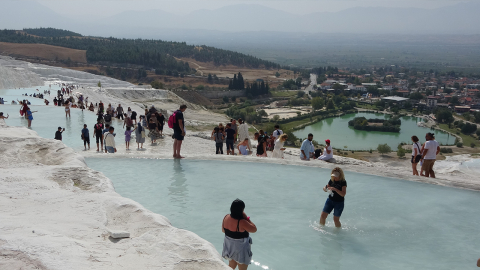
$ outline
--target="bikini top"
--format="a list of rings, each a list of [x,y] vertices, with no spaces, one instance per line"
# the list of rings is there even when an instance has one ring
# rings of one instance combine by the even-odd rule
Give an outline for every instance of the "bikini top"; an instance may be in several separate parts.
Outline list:
[[[238,220],[237,226],[237,230],[234,232],[231,231],[225,228],[224,227],[225,235],[227,236],[234,239],[241,239],[249,237],[249,233],[247,231],[241,232],[239,232],[239,224],[240,220]],[[225,219],[225,218],[227,215],[223,218]]]

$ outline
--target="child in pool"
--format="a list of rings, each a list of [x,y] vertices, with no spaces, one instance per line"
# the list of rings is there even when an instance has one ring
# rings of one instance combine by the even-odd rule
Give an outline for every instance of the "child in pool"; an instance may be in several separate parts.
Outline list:
[[[132,131],[133,132],[136,128],[136,127],[132,130],[133,129],[129,126],[127,126],[127,128],[125,132],[125,139],[126,145],[126,149],[129,150],[129,146],[131,138]]]

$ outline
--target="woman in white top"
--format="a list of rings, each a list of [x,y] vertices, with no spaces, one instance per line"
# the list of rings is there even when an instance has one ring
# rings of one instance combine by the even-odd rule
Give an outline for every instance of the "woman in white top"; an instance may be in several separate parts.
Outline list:
[[[329,144],[331,143],[329,139],[327,139],[326,141],[325,139],[326,146],[325,146],[323,154],[320,156],[319,156],[318,160],[328,161],[329,160],[333,158],[333,150],[331,145]]]
[[[287,149],[283,147],[285,142],[288,138],[287,134],[283,134],[279,136],[279,137],[275,142],[272,158],[282,158],[283,160],[284,156],[283,158],[284,150]]]
[[[132,112],[131,108],[129,107],[128,106],[127,115],[130,119],[131,118]]]
[[[420,160],[422,156],[422,151],[420,145],[419,140],[417,136],[412,136],[411,139],[413,143],[412,150],[412,156],[411,160],[413,172],[413,175],[417,175],[418,176],[419,174],[417,170],[417,165]]]
[[[240,142],[243,142],[244,140],[249,138],[249,135],[248,126],[242,119],[238,119],[239,124],[241,124],[238,127],[238,137]],[[248,148],[251,149],[252,149],[251,141],[249,139],[248,141]]]

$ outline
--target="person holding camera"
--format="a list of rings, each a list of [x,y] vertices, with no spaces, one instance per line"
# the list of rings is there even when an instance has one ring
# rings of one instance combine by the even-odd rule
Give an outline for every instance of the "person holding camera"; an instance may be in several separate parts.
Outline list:
[[[258,230],[256,226],[244,212],[245,204],[242,200],[237,199],[231,203],[230,211],[231,213],[225,216],[222,222],[222,231],[225,235],[223,246],[222,257],[229,261],[229,266],[234,270],[238,265],[238,269],[242,270],[246,270],[251,263],[252,255],[251,248],[252,240],[249,235],[249,233],[254,233]]]
[[[344,207],[344,202],[346,193],[347,185],[344,174],[342,168],[337,167],[332,170],[331,174],[331,178],[328,183],[323,189],[324,192],[328,192],[329,196],[326,201],[320,218],[320,225],[324,226],[327,218],[330,213],[334,210],[334,220],[335,226],[339,228],[341,227],[340,218],[342,214]]]

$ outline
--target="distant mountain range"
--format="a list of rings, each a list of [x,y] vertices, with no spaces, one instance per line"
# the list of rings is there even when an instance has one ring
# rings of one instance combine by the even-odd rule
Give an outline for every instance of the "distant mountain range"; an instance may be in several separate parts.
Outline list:
[[[53,27],[72,30],[86,35],[140,37],[148,38],[152,37],[152,33],[165,31],[180,30],[186,33],[192,30],[201,30],[235,32],[262,31],[320,33],[392,34],[480,34],[480,17],[478,13],[480,9],[480,1],[473,1],[436,9],[365,7],[352,8],[337,12],[320,12],[303,15],[297,15],[255,4],[244,4],[228,6],[213,10],[198,10],[183,16],[175,15],[161,10],[137,11],[129,11],[95,21],[77,21],[74,17],[58,14],[33,0],[18,1],[2,0],[0,12],[0,28],[19,29],[29,27]]]

